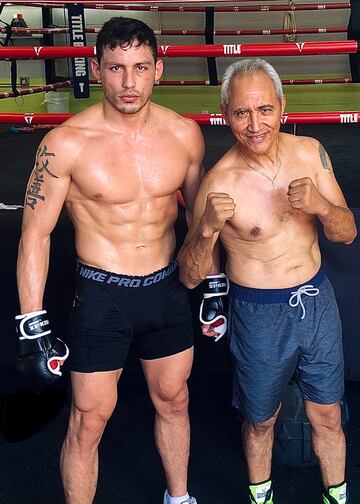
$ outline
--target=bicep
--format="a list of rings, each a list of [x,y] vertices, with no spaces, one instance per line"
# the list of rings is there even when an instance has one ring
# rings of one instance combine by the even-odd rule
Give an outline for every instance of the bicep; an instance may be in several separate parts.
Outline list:
[[[70,184],[70,173],[64,160],[60,160],[56,149],[56,145],[52,145],[51,139],[49,142],[44,139],[37,152],[35,163],[26,188],[24,204],[23,230],[30,229],[37,230],[39,234],[44,235],[50,234],[56,223],[67,195]]]

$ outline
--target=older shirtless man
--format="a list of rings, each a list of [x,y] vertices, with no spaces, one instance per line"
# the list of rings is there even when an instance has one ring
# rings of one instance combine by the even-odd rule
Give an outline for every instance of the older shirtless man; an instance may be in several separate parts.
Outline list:
[[[234,380],[233,405],[244,412],[243,439],[250,483],[249,494],[251,503],[274,503],[270,475],[274,425],[286,386],[295,372],[303,394],[307,414],[311,424],[314,449],[319,459],[323,482],[323,504],[345,504],[347,497],[345,478],[345,441],[341,426],[339,402],[343,394],[343,363],[340,320],[332,288],[322,269],[317,233],[317,220],[322,224],[326,237],[332,242],[351,243],[356,235],[354,220],[335,178],[329,158],[323,146],[315,139],[279,133],[280,119],[285,107],[285,101],[279,76],[267,62],[258,59],[235,62],[225,72],[222,88],[222,110],[237,142],[208,173],[203,181],[195,204],[192,225],[179,256],[181,279],[191,289],[211,273],[213,247],[219,236],[227,252],[226,271],[230,281],[229,331],[231,352],[234,358]],[[202,309],[202,320],[211,322],[221,315],[221,297],[218,304],[214,291]],[[210,323],[203,326],[203,332],[210,336],[217,336],[217,326]],[[218,281],[220,296],[225,291]]]
[[[187,379],[190,373],[193,357],[192,321],[185,287],[179,282],[176,262],[173,257],[175,245],[174,223],[178,215],[177,191],[181,186],[187,208],[191,209],[199,185],[204,147],[200,129],[194,122],[150,101],[154,82],[161,77],[163,65],[157,58],[157,46],[153,31],[140,20],[113,18],[104,24],[97,38],[97,58],[90,63],[95,77],[101,79],[104,91],[103,101],[78,114],[46,135],[37,152],[36,162],[27,190],[18,263],[18,285],[21,308],[20,320],[27,320],[28,326],[22,326],[22,338],[27,342],[26,328],[36,325],[38,338],[46,343],[49,336],[47,315],[43,308],[43,295],[48,269],[50,237],[64,203],[74,225],[78,258],[77,285],[68,338],[73,396],[69,425],[61,456],[61,470],[67,504],[89,504],[93,502],[98,476],[98,445],[107,422],[117,402],[117,386],[131,341],[136,346],[156,412],[155,437],[166,475],[167,487],[164,504],[195,504],[196,500],[187,494],[187,469],[189,453],[189,432]],[[64,359],[65,349],[56,347],[50,359]]]

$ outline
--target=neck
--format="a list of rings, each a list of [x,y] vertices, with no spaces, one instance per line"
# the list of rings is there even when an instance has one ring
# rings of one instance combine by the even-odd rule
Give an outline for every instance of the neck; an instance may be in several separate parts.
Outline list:
[[[241,149],[239,151],[241,157],[245,163],[248,168],[255,172],[259,175],[265,178],[271,183],[274,190],[278,189],[277,188],[276,179],[279,173],[281,166],[281,160],[278,143],[276,143],[275,162],[270,155],[266,154],[266,159],[271,161],[271,166],[269,166],[269,161],[265,164],[260,164],[257,160],[255,166],[254,165],[252,160],[250,163]]]
[[[277,168],[279,162],[280,156],[278,139],[273,144],[266,152],[258,154],[245,147],[241,145],[238,145],[240,156],[245,160],[251,164],[264,170],[272,172],[274,168]]]

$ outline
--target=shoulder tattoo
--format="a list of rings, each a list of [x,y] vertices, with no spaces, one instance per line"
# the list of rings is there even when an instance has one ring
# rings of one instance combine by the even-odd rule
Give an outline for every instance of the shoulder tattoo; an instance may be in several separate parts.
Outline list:
[[[55,153],[48,151],[46,144],[40,146],[37,152],[36,157],[35,166],[33,176],[26,193],[26,205],[30,207],[34,211],[36,204],[40,201],[45,201],[45,197],[41,192],[43,181],[44,183],[44,177],[46,174],[55,179],[60,178],[54,174],[50,169],[50,158],[55,157]]]
[[[325,149],[322,144],[319,144],[319,153],[321,162],[324,169],[327,170],[331,171],[331,165],[329,157]]]

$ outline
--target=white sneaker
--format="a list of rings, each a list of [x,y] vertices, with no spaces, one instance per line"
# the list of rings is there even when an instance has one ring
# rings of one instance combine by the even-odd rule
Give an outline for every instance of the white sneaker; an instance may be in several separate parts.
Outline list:
[[[190,496],[187,500],[181,502],[181,504],[197,504],[197,500],[193,497]],[[164,504],[166,504],[166,495],[164,498]]]

